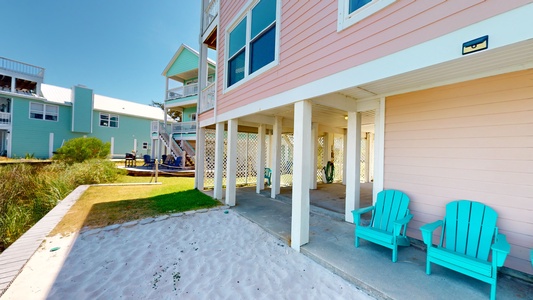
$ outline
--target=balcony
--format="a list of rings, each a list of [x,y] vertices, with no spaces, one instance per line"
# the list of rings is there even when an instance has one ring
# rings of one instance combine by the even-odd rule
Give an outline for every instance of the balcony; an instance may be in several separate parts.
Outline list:
[[[192,84],[186,85],[171,89],[168,90],[166,100],[170,100],[188,97],[190,96],[197,95],[198,93],[198,83],[196,83]]]
[[[40,79],[41,83],[44,77],[44,73],[45,69],[43,68],[28,64],[9,59],[0,56],[0,70],[4,70],[13,73],[25,75],[35,78]]]
[[[0,126],[3,125],[10,125],[11,123],[11,113],[5,112],[0,112]]]
[[[215,88],[215,84],[214,82],[209,84],[206,88],[202,90],[201,96],[199,100],[200,112],[204,112],[214,108],[214,106],[216,99]]]
[[[208,3],[207,2],[207,0],[203,0],[205,1],[203,2],[208,4],[206,5],[204,4],[203,20],[203,24],[202,33],[205,34],[207,30],[211,27],[212,22],[215,20],[218,15],[219,5],[219,0],[209,0]]]
[[[196,126],[197,126],[195,121],[191,121],[193,122],[183,122],[173,123],[172,126],[172,134],[175,135],[194,134],[196,134]]]

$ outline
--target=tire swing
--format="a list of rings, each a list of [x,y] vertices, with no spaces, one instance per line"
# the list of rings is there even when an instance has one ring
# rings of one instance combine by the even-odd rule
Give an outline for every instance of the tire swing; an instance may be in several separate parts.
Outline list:
[[[334,178],[334,166],[333,162],[329,161],[328,160],[327,164],[323,169],[325,180],[325,182],[329,184],[333,182]]]

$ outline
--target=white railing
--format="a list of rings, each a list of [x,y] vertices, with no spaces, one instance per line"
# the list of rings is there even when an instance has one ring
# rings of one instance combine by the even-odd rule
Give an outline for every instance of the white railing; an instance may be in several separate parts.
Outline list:
[[[192,84],[186,85],[171,89],[167,91],[167,96],[166,100],[176,99],[190,96],[199,94],[198,93],[198,83],[196,83]]]
[[[0,125],[7,125],[11,124],[11,113],[1,112],[0,113]]]
[[[203,26],[202,33],[206,33],[205,32],[209,27],[210,26],[212,21],[216,18],[218,14],[219,4],[219,0],[210,0],[208,4],[204,9],[203,22]]]
[[[44,78],[44,73],[45,69],[40,67],[9,59],[0,56],[0,69],[3,69],[18,73],[24,74],[41,78]]]
[[[172,133],[173,135],[178,134],[196,134],[196,122],[194,121],[192,122],[181,122],[173,123],[172,126]]]
[[[214,82],[210,84],[206,87],[206,88],[202,90],[201,96],[199,100],[200,110],[200,112],[204,112],[213,108],[216,100],[215,88],[215,84]]]

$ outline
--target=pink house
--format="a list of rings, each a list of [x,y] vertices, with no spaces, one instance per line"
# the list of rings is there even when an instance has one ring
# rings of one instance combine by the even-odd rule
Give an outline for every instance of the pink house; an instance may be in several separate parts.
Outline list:
[[[498,226],[511,244],[511,253],[506,262],[506,267],[533,275],[529,257],[533,240],[533,0],[459,0],[443,1],[384,0],[287,1],[283,0],[203,0],[200,66],[207,66],[208,49],[217,50],[217,82],[207,85],[207,67],[200,67],[199,130],[197,140],[197,187],[213,186],[215,197],[231,205],[236,205],[236,186],[244,175],[253,173],[258,192],[265,188],[263,170],[266,166],[272,170],[271,196],[275,197],[284,181],[291,181],[293,204],[291,246],[297,250],[309,241],[309,190],[317,187],[317,166],[335,156],[340,179],[346,186],[345,220],[353,223],[351,211],[359,206],[360,182],[373,181],[373,195],[384,189],[400,189],[411,197],[410,209],[414,217],[409,226],[408,236],[421,240],[419,226],[443,217],[446,203],[460,198],[482,202],[494,208],[499,214]],[[246,135],[254,134],[255,150],[244,159],[238,154]]]

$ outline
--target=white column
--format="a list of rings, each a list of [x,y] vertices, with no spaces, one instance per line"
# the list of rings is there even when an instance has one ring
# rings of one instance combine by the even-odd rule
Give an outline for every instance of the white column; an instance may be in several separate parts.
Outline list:
[[[310,205],[309,190],[310,186],[309,181],[309,174],[311,170],[309,163],[312,151],[311,146],[311,127],[312,105],[307,99],[294,104],[294,152],[302,155],[295,155],[293,163],[294,170],[293,175],[292,202],[291,237],[291,247],[297,251],[300,251],[300,246],[309,242],[309,215]]]
[[[110,144],[111,144],[110,147],[110,153],[112,157],[114,153],[114,137],[111,137]]]
[[[227,154],[227,161],[226,184],[226,191],[225,204],[231,206],[235,206],[236,202],[236,187],[237,155],[237,151],[238,119],[232,119],[228,121],[228,131]]]
[[[361,129],[361,118],[360,113],[354,112],[348,112],[348,127],[347,134],[348,138],[347,145],[347,150],[349,154],[347,156],[346,188],[345,211],[345,221],[353,223],[353,216],[351,211],[360,207],[360,159],[361,155],[360,151]]]
[[[222,199],[223,172],[224,147],[224,122],[216,123],[215,144],[215,163],[214,186],[214,199]]]
[[[136,154],[137,152],[137,139],[134,138],[133,143],[133,149],[135,152]]]
[[[374,172],[373,195],[373,204],[377,198],[377,193],[384,189],[384,179],[383,181],[384,173],[384,142],[385,114],[385,97],[380,99],[379,107],[376,111],[375,116],[375,126],[374,149]]]
[[[318,123],[312,123],[311,134],[311,150],[312,150],[310,158],[310,165],[311,169],[310,174],[310,188],[313,189],[317,189],[317,164],[318,142]]]
[[[197,131],[196,148],[195,171],[195,188],[199,190],[204,190],[205,164],[205,128],[199,127]]]
[[[264,181],[265,157],[265,125],[261,124],[258,128],[258,148],[256,161],[258,166],[256,168],[257,172],[256,193],[260,193],[260,191],[264,189],[265,185]]]
[[[343,179],[342,184],[345,185],[346,185],[346,179],[347,161],[347,131],[348,130],[344,129],[343,138],[343,171],[342,169],[343,175]]]
[[[272,163],[271,167],[272,171],[271,180],[271,198],[275,198],[280,192],[280,174],[281,152],[281,140],[282,122],[282,118],[276,115],[273,129],[273,133],[271,142],[272,146],[272,159],[271,163]]]
[[[13,92],[14,93],[16,89],[16,79],[13,75],[13,77],[11,77],[11,92]]]
[[[365,181],[366,183],[370,182],[370,149],[370,134],[369,132],[365,132],[365,154],[364,152],[365,160]]]
[[[49,158],[52,158],[54,149],[54,134],[55,133],[51,132],[49,134]]]

